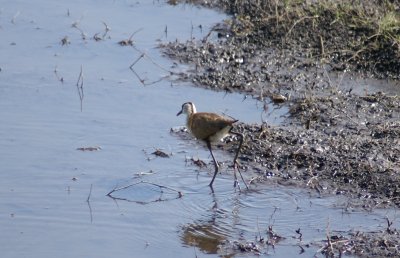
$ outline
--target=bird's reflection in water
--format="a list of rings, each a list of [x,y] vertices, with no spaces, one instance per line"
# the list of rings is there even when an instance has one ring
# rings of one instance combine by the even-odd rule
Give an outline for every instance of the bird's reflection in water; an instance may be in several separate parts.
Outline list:
[[[221,225],[221,219],[224,220],[228,217],[232,216],[232,211],[227,211],[227,210],[218,208],[218,203],[215,195],[212,191],[213,202],[213,206],[206,212],[211,213],[206,217],[210,218],[205,220],[198,220],[187,224],[182,226],[181,231],[181,239],[184,245],[192,246],[196,247],[201,251],[207,254],[218,254],[222,257],[227,257],[225,258],[233,257],[235,254],[234,249],[228,248],[227,244],[229,241],[230,232]],[[234,217],[234,221],[236,220]]]
[[[182,239],[183,243],[190,246],[194,246],[198,248],[203,252],[209,254],[217,254],[219,250],[220,245],[226,240],[226,236],[217,232],[213,221],[206,221],[201,224],[201,222],[194,224],[190,224],[183,226],[183,230]]]

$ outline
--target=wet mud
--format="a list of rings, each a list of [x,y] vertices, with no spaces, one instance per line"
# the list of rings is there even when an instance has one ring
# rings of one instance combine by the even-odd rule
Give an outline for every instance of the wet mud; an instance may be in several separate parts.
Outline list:
[[[395,1],[370,1],[361,7],[356,4],[351,8],[339,0],[335,6],[328,6],[328,0],[319,5],[306,4],[302,6],[277,4],[273,1],[231,1],[195,1],[195,4],[219,9],[231,14],[230,18],[216,25],[204,38],[181,42],[175,41],[160,46],[166,56],[190,66],[189,72],[181,75],[176,79],[193,82],[197,86],[222,91],[243,93],[266,103],[273,102],[276,106],[287,105],[290,111],[284,123],[278,126],[270,126],[266,120],[261,124],[237,124],[235,131],[245,134],[245,140],[239,157],[243,171],[247,172],[252,184],[270,183],[289,184],[312,189],[322,195],[345,195],[348,199],[345,209],[370,209],[400,206],[400,97],[396,94],[384,92],[371,92],[367,89],[357,89],[357,78],[377,78],[389,81],[400,91],[400,32],[397,25],[388,34],[378,27],[379,35],[374,30],[376,26],[384,26],[383,21],[372,23],[375,16],[393,17],[393,22],[384,25],[399,24],[399,4]],[[322,253],[329,257],[342,254],[393,256],[400,256],[400,249],[396,243],[400,240],[398,231],[390,228],[390,220],[385,232],[350,232],[345,236],[330,235],[322,246]],[[235,140],[230,138],[224,148],[233,153],[237,148]],[[243,248],[237,245],[238,250],[254,252],[254,248]]]

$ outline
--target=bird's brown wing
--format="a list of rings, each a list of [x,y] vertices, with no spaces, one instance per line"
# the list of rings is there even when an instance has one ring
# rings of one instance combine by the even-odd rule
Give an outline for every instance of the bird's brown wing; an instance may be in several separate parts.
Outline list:
[[[236,120],[232,120],[213,113],[208,113],[202,112],[200,113],[196,113],[191,116],[189,120],[189,126],[192,133],[196,138],[203,140],[207,140],[211,136],[218,132],[227,127],[231,127]]]

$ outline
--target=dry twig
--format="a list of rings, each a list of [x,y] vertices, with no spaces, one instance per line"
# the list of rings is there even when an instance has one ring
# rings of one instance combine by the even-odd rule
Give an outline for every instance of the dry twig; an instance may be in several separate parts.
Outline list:
[[[177,197],[173,198],[174,199],[178,199],[183,197],[183,193],[180,191],[170,187],[146,181],[142,181],[134,183],[122,187],[116,188],[115,188],[108,193],[106,195],[114,200],[122,200],[130,202],[134,202],[140,204],[148,204],[154,202],[155,202],[165,201],[169,199],[162,199],[161,196],[163,193],[163,189],[165,189],[169,190],[178,194]],[[126,198],[118,197],[113,196],[114,193],[137,185],[139,184],[146,184],[155,186],[160,188],[160,194],[161,194],[159,198],[151,201],[150,201],[131,200]]]
[[[80,107],[82,113],[83,107],[83,102],[84,94],[83,87],[84,83],[83,78],[83,66],[81,65],[80,73],[76,85],[78,92],[80,100]]]
[[[91,184],[89,193],[86,201],[88,205],[90,213],[91,224],[93,222],[92,209],[90,203],[90,199],[92,191],[92,189],[93,185]]]

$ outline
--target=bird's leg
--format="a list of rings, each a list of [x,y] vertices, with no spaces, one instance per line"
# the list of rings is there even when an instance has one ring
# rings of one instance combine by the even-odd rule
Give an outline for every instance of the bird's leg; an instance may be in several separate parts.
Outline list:
[[[244,138],[243,134],[234,132],[231,131],[230,133],[235,135],[239,137],[239,146],[237,150],[233,161],[234,163],[234,165],[238,165],[237,159],[243,143]]]
[[[239,191],[240,192],[241,192],[241,188],[239,182],[237,178],[235,166],[234,169],[234,187],[236,191],[236,186],[238,187]]]
[[[207,145],[208,148],[212,157],[215,167],[215,171],[212,179],[209,185],[212,188],[213,183],[218,172],[218,164],[214,156],[211,148],[211,144],[210,141],[206,141]]]
[[[235,173],[234,172],[235,178],[235,187],[238,183],[236,175],[236,168],[239,173],[243,182],[245,185],[247,189],[249,189],[248,186],[245,181],[241,173],[239,168],[239,164],[237,160],[238,158],[239,153],[241,149],[244,139],[244,135],[241,133],[234,132],[230,131],[230,133],[235,135],[238,136],[240,143],[239,141],[239,146],[236,153],[233,161],[234,165],[234,169]]]

